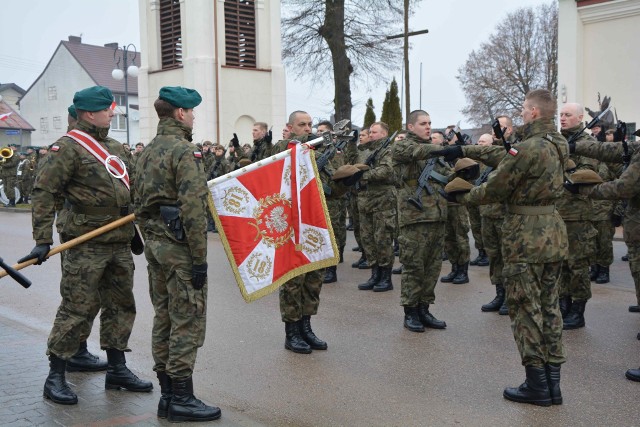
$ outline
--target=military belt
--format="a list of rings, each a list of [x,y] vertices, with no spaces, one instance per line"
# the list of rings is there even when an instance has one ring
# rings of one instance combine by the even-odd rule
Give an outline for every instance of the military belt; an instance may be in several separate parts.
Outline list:
[[[554,213],[555,209],[555,205],[533,206],[508,205],[507,208],[509,213],[515,214],[526,215],[541,215],[550,214]]]
[[[115,207],[104,207],[84,206],[72,205],[71,208],[72,212],[79,214],[94,215],[124,216],[129,214],[129,206]]]

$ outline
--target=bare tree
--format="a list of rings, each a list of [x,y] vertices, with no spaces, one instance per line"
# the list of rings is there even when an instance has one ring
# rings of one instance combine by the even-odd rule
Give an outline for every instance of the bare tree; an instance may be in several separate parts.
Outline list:
[[[489,116],[489,107],[494,114],[506,114],[514,117],[519,113],[525,94],[531,90],[541,88],[547,89],[557,96],[558,15],[557,3],[555,1],[549,4],[518,9],[508,14],[485,43],[477,50],[472,51],[466,62],[458,71],[457,79],[461,82],[468,103],[462,111],[466,117],[477,125],[487,123]]]
[[[402,56],[401,40],[387,40],[385,36],[403,32],[403,0],[282,0],[283,10],[282,26],[283,48],[283,59],[289,70],[297,77],[312,81],[326,80],[329,76],[333,77],[335,89],[334,96],[335,117],[339,119],[351,119],[352,104],[351,89],[352,78],[367,85],[382,80],[386,72],[397,69]]]

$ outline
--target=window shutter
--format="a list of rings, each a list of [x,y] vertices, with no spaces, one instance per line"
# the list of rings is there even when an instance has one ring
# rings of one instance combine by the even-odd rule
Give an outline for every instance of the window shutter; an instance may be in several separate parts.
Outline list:
[[[160,0],[160,7],[159,11],[160,17],[161,60],[162,62],[162,69],[168,69],[177,68],[182,66],[182,41],[181,32],[180,9],[180,4],[179,0]]]
[[[251,68],[256,68],[257,64],[256,55],[256,41],[255,0],[225,0],[224,6],[225,18],[225,39],[226,61],[226,66],[233,66]]]

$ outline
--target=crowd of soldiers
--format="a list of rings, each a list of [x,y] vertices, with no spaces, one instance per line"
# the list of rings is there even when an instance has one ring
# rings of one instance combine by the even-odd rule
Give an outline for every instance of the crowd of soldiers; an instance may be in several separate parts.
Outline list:
[[[634,189],[640,170],[634,143],[601,142],[584,132],[582,106],[565,103],[560,113],[561,133],[555,129],[556,101],[547,90],[535,90],[526,95],[522,112],[523,127],[515,129],[510,117],[499,116],[493,134],[483,134],[475,145],[452,127],[433,132],[430,114],[422,110],[410,112],[405,129],[390,137],[388,124],[378,121],[357,133],[338,132],[330,122],[318,122],[315,133],[334,138],[334,143],[316,146],[316,158],[329,152],[331,159],[318,170],[342,263],[345,250],[348,214],[362,258],[353,267],[371,270],[369,280],[356,286],[361,291],[386,292],[394,289],[392,278],[396,248],[400,263],[400,304],[404,309],[403,327],[412,332],[446,328],[446,323],[431,314],[437,281],[462,285],[469,282],[468,265],[489,266],[491,283],[497,289],[495,298],[480,309],[509,315],[527,379],[520,387],[504,389],[505,399],[545,406],[562,403],[559,366],[566,361],[561,330],[585,327],[584,308],[591,297],[590,280],[608,283],[608,268],[613,259],[611,242],[618,213],[611,202],[596,206],[592,200],[629,199],[624,218],[625,240],[636,290],[640,281],[640,247],[636,242],[638,197]],[[204,343],[208,286],[207,243],[207,181],[315,138],[311,116],[305,111],[291,112],[280,141],[275,142],[266,122],[256,122],[252,128],[253,144],[241,144],[236,134],[227,147],[206,141],[196,148],[192,142],[194,110],[202,100],[196,90],[163,86],[154,104],[159,120],[157,136],[146,146],[136,147],[137,155],[108,136],[113,95],[107,88],[97,86],[77,92],[69,112],[69,132],[50,146],[50,153],[37,165],[32,193],[34,250],[19,261],[45,262],[51,246],[54,223],[63,243],[135,212],[137,225],[115,228],[83,244],[70,248],[62,258],[61,301],[47,345],[50,367],[43,395],[58,404],[75,404],[79,400],[65,379],[65,370],[106,370],[105,388],[148,393],[154,385],[137,377],[126,366],[125,352],[135,317],[132,253],[144,254],[148,264],[150,296],[155,312],[152,336],[153,365],[162,391],[157,416],[174,421],[203,421],[219,419],[221,410],[194,397],[192,379],[197,350]],[[337,266],[303,273],[279,288],[280,314],[285,327],[285,349],[303,354],[329,347],[312,329],[311,318],[318,313],[322,284],[338,282]],[[107,363],[87,351],[86,342],[97,312],[101,311],[100,347],[107,352]],[[621,133],[592,128],[595,137],[622,139]],[[452,272],[439,278],[444,257],[450,260]],[[478,256],[471,261],[469,230],[473,234]],[[627,378],[640,382],[640,370],[629,369]],[[629,311],[640,311],[640,290],[637,303]],[[618,167],[626,157],[629,168]]]

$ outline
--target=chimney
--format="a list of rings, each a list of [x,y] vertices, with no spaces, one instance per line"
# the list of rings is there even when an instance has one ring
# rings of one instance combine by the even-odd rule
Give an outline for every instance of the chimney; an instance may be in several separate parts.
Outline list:
[[[72,36],[70,35],[68,39],[70,43],[77,43],[81,44],[81,37],[77,36]]]
[[[110,43],[104,44],[104,47],[115,49],[117,49],[119,45],[118,44],[117,42],[114,42]]]

